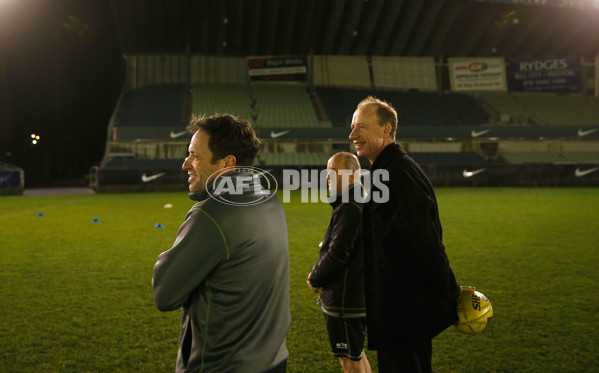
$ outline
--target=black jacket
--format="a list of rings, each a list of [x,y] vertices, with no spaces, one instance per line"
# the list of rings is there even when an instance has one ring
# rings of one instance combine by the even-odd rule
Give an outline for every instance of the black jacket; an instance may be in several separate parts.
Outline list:
[[[442,231],[435,194],[427,176],[414,160],[410,158],[400,145],[393,143],[384,148],[371,167],[371,174],[378,169],[386,169],[389,173],[389,180],[383,183],[388,187],[389,201],[375,204],[371,199],[363,208],[363,234],[368,336],[369,348],[375,350],[392,348],[398,346],[411,346],[424,343],[457,321],[457,299],[460,289],[448,261],[442,241]],[[373,184],[372,192],[385,192]]]
[[[363,256],[361,246],[361,225],[362,203],[357,202],[354,196],[355,187],[351,185],[342,196],[338,196],[332,204],[333,210],[332,215],[320,249],[318,261],[312,270],[309,279],[313,287],[323,287],[320,303],[324,313],[332,316],[349,318],[360,317],[365,317],[365,309],[363,271]],[[358,193],[363,190],[360,185]]]

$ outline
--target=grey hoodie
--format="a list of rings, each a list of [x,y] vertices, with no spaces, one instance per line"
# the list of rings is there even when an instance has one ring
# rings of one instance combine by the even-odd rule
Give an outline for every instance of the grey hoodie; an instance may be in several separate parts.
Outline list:
[[[290,323],[289,294],[289,264],[287,226],[282,204],[276,196],[266,199],[255,191],[255,180],[248,183],[247,174],[235,172],[223,175],[218,179],[226,177],[240,188],[235,193],[222,192],[214,199],[214,193],[201,192],[189,194],[191,199],[198,201],[187,214],[171,249],[160,254],[154,267],[152,284],[156,307],[162,311],[171,311],[181,308],[179,348],[175,372],[264,372],[283,362],[288,356],[285,337]],[[246,178],[241,184],[236,181],[240,175]]]

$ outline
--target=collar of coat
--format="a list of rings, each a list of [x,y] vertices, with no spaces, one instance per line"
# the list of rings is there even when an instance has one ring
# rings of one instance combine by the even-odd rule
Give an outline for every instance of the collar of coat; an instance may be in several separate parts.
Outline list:
[[[370,168],[371,171],[377,169],[384,168],[384,164],[389,160],[393,158],[398,155],[403,155],[407,153],[400,144],[393,142],[385,147],[378,156],[373,163]]]

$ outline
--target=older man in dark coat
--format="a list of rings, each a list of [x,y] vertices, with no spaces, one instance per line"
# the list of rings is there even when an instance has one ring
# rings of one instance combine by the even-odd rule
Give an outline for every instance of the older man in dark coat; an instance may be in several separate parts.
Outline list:
[[[400,145],[395,143],[395,133],[397,129],[397,113],[389,103],[369,96],[359,104],[353,116],[350,136],[358,155],[367,158],[371,164],[371,175],[381,171],[388,172],[388,179],[381,184],[374,183],[370,195],[378,194],[379,202],[372,198],[363,208],[363,248],[364,252],[368,339],[369,349],[377,350],[379,371],[383,373],[392,372],[431,372],[432,338],[458,320],[456,308],[458,295],[463,291],[473,291],[472,287],[459,287],[449,263],[442,240],[442,231],[435,194],[427,176],[414,160],[410,158]]]

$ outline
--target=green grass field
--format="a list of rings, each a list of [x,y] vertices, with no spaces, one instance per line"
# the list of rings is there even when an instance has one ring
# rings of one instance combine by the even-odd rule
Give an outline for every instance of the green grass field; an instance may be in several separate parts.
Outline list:
[[[178,312],[160,313],[154,306],[151,287],[152,268],[159,253],[169,248],[186,212],[192,203],[184,193],[158,193],[45,197],[0,197],[0,372],[173,372],[176,357],[178,336]],[[435,372],[599,372],[599,189],[438,188],[437,192],[448,255],[459,283],[475,286],[491,300],[496,315],[486,335],[466,336],[452,327],[434,339],[433,364]],[[317,256],[317,247],[329,222],[330,206],[323,204],[300,204],[297,194],[290,204],[285,204],[290,240],[292,324],[287,336],[290,353],[288,372],[340,372],[339,364],[330,354],[322,315],[304,281]],[[375,367],[376,353],[368,351],[371,363]],[[170,210],[162,207],[167,203],[174,204]],[[165,228],[154,228],[160,222]]]

